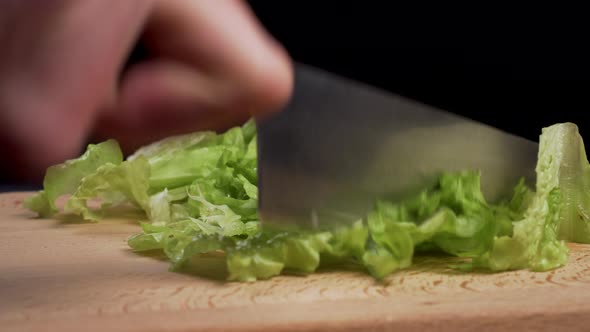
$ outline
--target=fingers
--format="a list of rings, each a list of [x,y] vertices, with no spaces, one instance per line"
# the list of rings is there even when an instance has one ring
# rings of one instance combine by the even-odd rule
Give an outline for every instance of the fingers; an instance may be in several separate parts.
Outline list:
[[[266,33],[243,2],[234,0],[214,1],[180,0],[161,0],[156,3],[144,35],[145,45],[158,60],[139,64],[128,72],[122,82],[119,107],[112,113],[104,115],[97,132],[101,138],[117,136],[123,145],[132,150],[140,145],[171,134],[202,129],[222,129],[239,123],[248,118],[279,110],[287,101],[291,94],[293,75],[290,60],[284,49]]]
[[[0,149],[8,150],[26,166],[18,169],[28,174],[42,175],[47,166],[74,157],[78,154],[101,105],[107,100],[115,98],[114,82],[129,50],[139,33],[152,5],[152,0],[84,0],[58,0],[54,1],[8,1],[0,14],[0,41],[3,51],[0,55],[0,122],[5,144],[0,142]]]
[[[156,3],[154,14],[146,30],[146,44],[157,54],[192,65],[211,80],[219,84],[223,84],[235,95],[224,96],[229,103],[233,97],[243,105],[244,100],[253,104],[250,111],[256,113],[272,111],[281,106],[290,95],[292,87],[292,70],[290,60],[284,49],[268,34],[258,22],[246,4],[240,0],[213,1],[161,0]]]
[[[248,114],[236,112],[235,108],[227,108],[221,100],[210,97],[223,95],[224,86],[211,81],[188,65],[173,61],[162,60],[149,61],[135,66],[127,73],[120,92],[119,110],[105,115],[99,120],[100,130],[95,138],[99,140],[116,137],[125,152],[130,153],[142,145],[172,135],[176,135],[198,130],[207,130],[226,127],[240,123],[248,119]]]

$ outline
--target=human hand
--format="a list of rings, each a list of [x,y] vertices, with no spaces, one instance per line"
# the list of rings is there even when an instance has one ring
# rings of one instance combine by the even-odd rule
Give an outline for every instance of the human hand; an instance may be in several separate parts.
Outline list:
[[[292,87],[292,68],[288,55],[260,26],[244,2],[237,0],[56,0],[52,1],[6,0],[0,13],[0,151],[4,166],[14,166],[10,171],[21,178],[40,178],[48,166],[76,156],[89,139],[117,138],[124,150],[129,152],[141,145],[171,135],[198,130],[227,128],[255,115],[261,115],[279,109],[289,98]],[[122,71],[128,56],[139,38],[150,53],[150,58]]]

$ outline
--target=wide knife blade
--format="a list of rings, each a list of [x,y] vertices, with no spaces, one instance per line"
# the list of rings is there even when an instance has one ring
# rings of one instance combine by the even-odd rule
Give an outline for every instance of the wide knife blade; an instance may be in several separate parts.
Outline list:
[[[477,170],[481,171],[482,189],[487,201],[495,201],[511,191],[521,177],[534,187],[537,143],[492,127],[325,71],[301,64],[296,64],[294,92],[290,101],[283,111],[272,117],[257,122],[258,138],[259,209],[263,224],[285,227],[293,226],[317,229],[354,221],[364,216],[374,204],[376,198],[400,199],[434,184],[441,171]]]

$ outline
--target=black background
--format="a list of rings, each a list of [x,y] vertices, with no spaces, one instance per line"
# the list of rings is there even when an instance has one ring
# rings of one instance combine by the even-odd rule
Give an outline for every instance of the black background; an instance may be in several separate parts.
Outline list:
[[[327,69],[336,73],[365,82],[498,127],[537,141],[542,127],[556,123],[569,121],[578,124],[583,135],[590,132],[590,125],[585,120],[590,104],[588,93],[590,86],[588,65],[589,53],[585,48],[589,39],[584,17],[577,17],[576,13],[583,13],[580,9],[551,7],[541,8],[538,4],[523,8],[482,6],[478,8],[462,5],[455,8],[425,4],[412,8],[390,1],[275,1],[253,0],[248,2],[261,22],[274,37],[285,46],[294,60]]]

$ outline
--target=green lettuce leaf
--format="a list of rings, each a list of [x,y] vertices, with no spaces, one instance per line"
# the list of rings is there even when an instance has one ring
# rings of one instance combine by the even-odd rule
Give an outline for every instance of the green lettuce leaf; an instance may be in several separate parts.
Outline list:
[[[100,199],[102,206],[102,210],[125,203],[130,203],[144,210],[149,212],[149,199],[148,195],[149,185],[149,176],[150,168],[145,158],[137,158],[137,159],[126,161],[118,165],[110,164],[106,164],[99,167],[96,172],[88,175],[82,179],[76,191],[67,201],[64,210],[70,213],[80,215],[86,220],[92,220],[97,221],[102,219],[102,215],[89,208],[88,201],[95,198]]]
[[[563,123],[544,128],[540,137],[538,159],[536,170],[537,176],[536,191],[524,213],[523,218],[514,222],[513,236],[501,236],[496,239],[492,250],[476,260],[474,265],[498,271],[525,268],[541,271],[553,269],[564,265],[567,261],[568,249],[564,241],[590,243],[590,238],[588,213],[590,209],[589,185],[590,177],[590,166],[587,160],[583,142],[576,125],[569,123]],[[518,206],[523,202],[516,202]]]
[[[132,160],[142,157],[147,159],[150,165],[150,190],[154,193],[166,189],[173,189],[185,185],[189,185],[197,177],[208,177],[210,172],[223,151],[218,145],[219,138],[214,132],[197,132],[190,134],[170,137],[138,149],[135,153],[128,157],[128,160]]]
[[[309,235],[280,233],[273,236],[266,234],[261,234],[249,240],[240,241],[233,248],[227,248],[227,263],[230,280],[247,281],[254,281],[258,279],[266,279],[279,274],[286,268],[301,273],[310,273],[315,271],[320,263],[320,254],[329,247],[330,233],[320,233]]]
[[[42,217],[49,217],[58,212],[55,202],[57,198],[67,194],[71,194],[77,190],[80,182],[84,177],[93,173],[100,167],[107,164],[117,165],[121,163],[123,159],[122,153],[118,143],[114,140],[108,140],[99,144],[92,144],[88,145],[86,152],[78,158],[66,161],[63,163],[49,167],[46,172],[43,183],[43,190],[24,201],[24,206],[37,213]]]
[[[528,268],[535,271],[547,271],[564,265],[567,261],[568,249],[564,241],[559,240],[557,232],[561,202],[561,194],[556,187],[545,196],[537,196],[525,214],[524,219],[515,222],[513,236],[503,236],[496,238],[492,249],[487,253],[478,257],[474,262],[473,266],[487,268],[493,271],[501,271]]]
[[[579,243],[590,243],[590,165],[587,158],[584,143],[576,125],[571,123],[565,123],[544,128],[540,143],[539,161],[537,167],[539,178],[537,185],[537,191],[541,194],[559,187],[561,195],[560,211],[557,222],[559,238]]]

